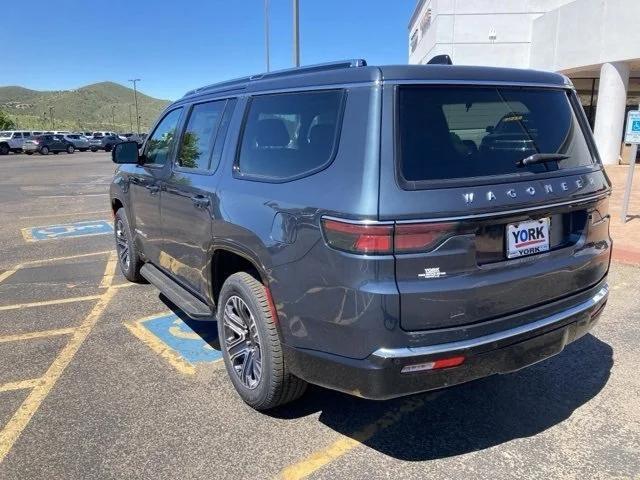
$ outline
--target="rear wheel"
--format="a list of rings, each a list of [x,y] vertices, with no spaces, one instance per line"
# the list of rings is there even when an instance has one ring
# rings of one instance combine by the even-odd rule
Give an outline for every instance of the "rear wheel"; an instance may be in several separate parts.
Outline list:
[[[219,339],[227,372],[237,392],[246,403],[257,410],[267,410],[292,401],[300,397],[306,389],[307,383],[289,372],[284,357],[280,340],[270,308],[265,286],[248,273],[240,272],[232,275],[225,281],[220,294],[217,314]]]
[[[123,274],[129,281],[136,282],[141,281],[140,270],[142,263],[138,254],[136,245],[135,244],[124,208],[121,208],[116,211],[114,222],[114,231],[116,247],[120,268]]]
[[[40,148],[40,152],[38,152],[42,155],[48,155],[49,153],[49,148],[45,146],[44,146]]]
[[[106,145],[104,149],[106,153],[107,152],[110,152],[112,150],[112,146],[110,145]]]
[[[68,154],[73,154],[75,150],[75,147],[72,145],[68,145],[66,151]]]

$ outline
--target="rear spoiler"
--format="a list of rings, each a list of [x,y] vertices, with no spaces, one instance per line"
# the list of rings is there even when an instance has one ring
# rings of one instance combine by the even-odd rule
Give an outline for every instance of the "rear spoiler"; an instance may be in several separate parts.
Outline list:
[[[443,54],[444,55],[439,55],[435,56],[428,61],[427,64],[430,65],[452,65],[453,63],[451,58],[449,55]]]

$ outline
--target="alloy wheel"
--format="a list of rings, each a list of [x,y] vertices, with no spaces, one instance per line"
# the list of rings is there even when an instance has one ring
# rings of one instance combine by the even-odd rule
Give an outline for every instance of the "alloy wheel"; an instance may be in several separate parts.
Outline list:
[[[121,219],[117,219],[115,227],[115,232],[117,252],[120,260],[121,264],[125,270],[129,269],[130,260],[128,239],[126,233],[124,229],[124,225]]]
[[[262,364],[260,343],[254,316],[243,299],[233,294],[227,301],[224,308],[223,321],[225,340],[224,345],[230,362],[235,373],[244,386],[250,389],[256,388],[260,382],[262,371]]]

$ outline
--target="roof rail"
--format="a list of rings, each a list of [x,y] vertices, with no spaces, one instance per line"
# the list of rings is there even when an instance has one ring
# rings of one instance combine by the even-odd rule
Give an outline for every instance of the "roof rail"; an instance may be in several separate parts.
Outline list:
[[[246,88],[248,82],[266,79],[278,78],[302,74],[338,69],[362,67],[367,66],[366,60],[362,59],[352,59],[346,60],[316,64],[305,66],[268,72],[209,85],[192,90],[187,92],[184,97],[207,91],[229,90]]]

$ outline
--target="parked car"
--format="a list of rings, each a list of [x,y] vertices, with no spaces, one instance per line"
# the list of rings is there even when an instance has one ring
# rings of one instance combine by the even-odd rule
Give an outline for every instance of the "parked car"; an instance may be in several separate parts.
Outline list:
[[[89,143],[91,151],[95,152],[99,150],[103,150],[109,153],[115,145],[124,142],[119,136],[115,135],[107,135],[105,136],[95,136],[89,139]]]
[[[269,73],[197,89],[165,108],[140,153],[136,141],[117,144],[111,156],[118,165],[111,187],[111,204],[115,217],[115,240],[122,272],[131,282],[145,278],[190,317],[217,321],[220,347],[230,379],[243,401],[257,409],[269,409],[300,397],[308,382],[367,398],[384,399],[449,386],[497,373],[512,372],[552,356],[593,328],[607,300],[610,253],[608,199],[611,189],[576,91],[564,75],[524,70],[436,65],[370,67],[360,60]],[[495,126],[514,111],[527,114],[527,122],[517,120],[520,137],[533,140],[524,147],[480,149],[488,125]]]
[[[30,155],[36,152],[40,153],[42,155],[47,155],[51,152],[57,154],[60,152],[66,152],[70,154],[75,153],[75,146],[61,135],[44,134],[30,139],[24,142],[23,147],[25,153]]]
[[[0,131],[0,155],[6,155],[10,152],[16,153],[21,152],[24,140],[31,137],[31,132],[27,131]]]
[[[82,152],[89,150],[90,146],[89,140],[83,135],[79,134],[66,134],[68,135],[63,135],[64,139],[68,141],[73,144],[76,149]]]
[[[131,133],[125,133],[120,137],[124,137],[125,141],[135,141],[141,147],[144,142],[143,134]]]
[[[110,136],[118,136],[118,134],[114,132],[106,131],[96,131],[95,133],[94,131],[92,136],[94,137],[99,136],[97,137]]]

